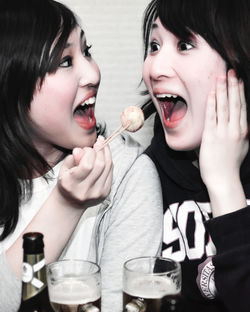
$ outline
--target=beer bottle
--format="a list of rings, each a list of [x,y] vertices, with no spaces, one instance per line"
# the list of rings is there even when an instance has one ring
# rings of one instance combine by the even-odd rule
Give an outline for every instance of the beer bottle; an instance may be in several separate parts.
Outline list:
[[[36,232],[31,232],[23,234],[23,265],[22,288],[22,298],[20,307],[18,312],[54,312],[50,305],[49,300],[47,284],[44,251],[43,234]]]

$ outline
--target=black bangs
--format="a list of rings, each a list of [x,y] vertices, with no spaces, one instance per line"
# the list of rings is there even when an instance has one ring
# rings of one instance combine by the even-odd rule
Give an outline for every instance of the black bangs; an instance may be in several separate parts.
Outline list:
[[[51,30],[51,24],[55,24],[53,28],[55,32],[51,34],[50,40],[45,43],[44,48],[44,52],[42,56],[41,65],[41,77],[43,78],[46,73],[47,72],[51,73],[56,71],[60,62],[60,59],[62,54],[68,38],[71,32],[78,24],[78,22],[75,16],[68,8],[64,6],[59,3],[50,10],[48,15],[47,13],[46,19],[50,19],[49,25]],[[45,38],[48,37],[48,33],[44,32]],[[51,2],[52,7],[54,2]]]
[[[152,29],[152,25],[157,16],[157,0],[152,0],[148,5],[144,13],[143,24],[143,33],[144,51],[144,60],[147,56],[148,48],[149,47],[150,35]]]
[[[192,33],[199,33],[194,25],[194,21],[196,20],[195,13],[192,6],[190,6],[189,2],[190,0],[186,1],[178,0],[166,0],[162,1],[158,0],[157,15],[164,27],[174,34],[177,37],[184,40],[188,40],[192,37]],[[197,2],[204,2],[202,0]]]
[[[206,41],[210,42],[215,40],[214,31],[216,27],[216,19],[218,10],[220,10],[220,0],[163,0],[158,0],[157,10],[157,14],[165,28],[171,32],[177,37],[184,40],[188,40],[195,34],[202,36]],[[212,25],[210,30],[208,25]]]

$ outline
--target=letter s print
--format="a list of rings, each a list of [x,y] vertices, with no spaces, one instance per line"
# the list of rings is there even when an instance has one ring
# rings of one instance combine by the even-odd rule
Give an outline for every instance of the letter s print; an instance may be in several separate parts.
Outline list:
[[[183,261],[186,256],[191,260],[202,258],[203,254],[209,255],[213,254],[212,250],[214,249],[210,238],[205,246],[205,227],[203,221],[209,217],[206,214],[202,215],[203,208],[199,207],[197,203],[193,201],[187,201],[179,205],[178,203],[170,205],[164,216],[164,232],[163,241],[165,248],[162,254],[165,257],[170,257],[178,261]],[[174,243],[178,246],[178,250],[172,248]]]

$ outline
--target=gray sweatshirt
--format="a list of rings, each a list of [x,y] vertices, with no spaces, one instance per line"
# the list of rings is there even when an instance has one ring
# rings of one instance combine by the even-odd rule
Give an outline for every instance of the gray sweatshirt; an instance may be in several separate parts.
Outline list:
[[[114,166],[114,173],[111,192],[107,198],[99,205],[88,209],[81,219],[63,253],[60,258],[73,258],[90,260],[98,263],[101,267],[102,289],[102,312],[122,312],[122,268],[125,261],[134,257],[160,254],[162,238],[162,229],[163,217],[161,188],[159,178],[153,163],[146,155],[142,154],[142,148],[129,135],[121,135],[110,144]],[[20,301],[21,282],[15,278],[8,265],[3,252],[0,256],[0,312],[16,312]]]

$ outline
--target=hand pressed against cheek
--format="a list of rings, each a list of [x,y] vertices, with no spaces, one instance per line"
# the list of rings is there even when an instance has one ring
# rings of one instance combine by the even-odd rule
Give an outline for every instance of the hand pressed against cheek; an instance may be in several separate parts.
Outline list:
[[[246,137],[247,129],[246,102],[244,92],[243,82],[237,80],[234,70],[230,70],[227,76],[217,78],[216,92],[211,92],[208,98],[205,126],[200,151],[200,168],[202,178],[207,187],[214,216],[217,216],[237,210],[246,206],[246,200],[240,178],[240,168],[249,148],[248,141]]]

